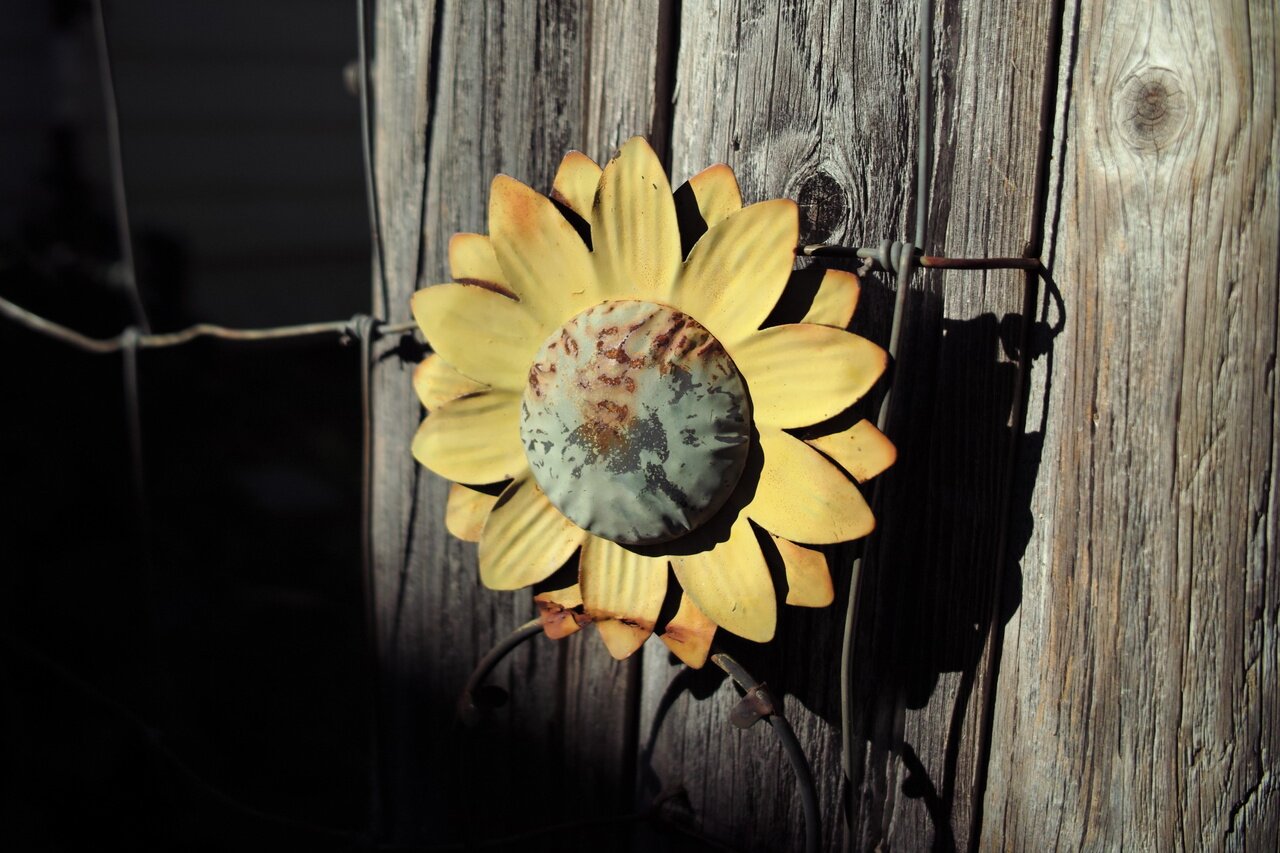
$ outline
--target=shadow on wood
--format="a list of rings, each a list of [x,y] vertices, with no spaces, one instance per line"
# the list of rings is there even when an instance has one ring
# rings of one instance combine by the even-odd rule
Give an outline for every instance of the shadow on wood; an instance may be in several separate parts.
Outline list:
[[[894,380],[899,400],[890,433],[900,449],[900,463],[884,476],[879,535],[866,555],[855,661],[855,725],[865,763],[856,768],[851,790],[873,792],[850,803],[860,846],[874,845],[884,812],[898,796],[921,800],[933,828],[932,847],[949,850],[968,843],[952,820],[960,790],[966,815],[980,806],[981,792],[970,785],[983,771],[985,737],[978,732],[997,672],[983,654],[1021,603],[1021,556],[1031,535],[1030,492],[1040,462],[1034,438],[1022,439],[1023,419],[1016,403],[1024,379],[1019,363],[1043,357],[1051,364],[1053,336],[1063,327],[1038,318],[1026,329],[1024,354],[1022,315],[985,313],[970,319],[944,318],[940,296],[926,287],[908,295],[908,325]],[[941,704],[948,709],[949,725],[915,735],[908,728],[909,713]],[[925,755],[936,756],[930,767],[911,742],[918,735],[930,740]],[[895,794],[892,756],[897,756],[905,773]],[[1014,474],[1010,462],[1016,443],[1019,456]],[[1053,296],[1057,288],[1048,281],[1044,291]]]

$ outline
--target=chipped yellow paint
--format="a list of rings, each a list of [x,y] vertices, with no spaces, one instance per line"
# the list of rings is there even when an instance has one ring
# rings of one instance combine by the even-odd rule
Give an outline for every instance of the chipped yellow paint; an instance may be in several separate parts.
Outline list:
[[[681,263],[681,247],[672,192],[663,166],[645,139],[635,137],[627,141],[603,170],[594,202],[591,219],[592,225],[593,256],[604,293],[644,299],[659,297],[670,292]]]
[[[826,557],[821,551],[799,545],[783,538],[770,534],[773,542],[777,548],[784,564],[788,588],[785,602],[790,605],[808,607],[826,607],[834,600],[834,588]]]
[[[842,270],[828,269],[824,272],[812,304],[800,322],[824,325],[846,330],[855,314],[860,294],[860,281],[855,274]]]
[[[490,240],[509,287],[517,296],[526,314],[537,322],[540,331],[533,339],[534,345],[576,313],[601,299],[590,252],[575,229],[560,213],[549,199],[515,179],[499,174],[491,185],[489,213]]]
[[[566,563],[588,535],[569,521],[550,503],[532,478],[524,477],[514,481],[503,491],[485,523],[479,546],[479,566],[482,583],[493,589],[507,590],[521,588],[544,580]]]
[[[560,639],[575,633],[591,620],[582,610],[582,598],[579,585],[575,584],[565,589],[545,592],[535,595],[534,598],[545,635],[550,639]]]
[[[414,388],[423,406],[430,411],[438,408],[454,399],[487,390],[488,386],[465,376],[450,365],[438,353],[432,353],[416,366],[412,379]]]
[[[757,331],[772,310],[786,286],[794,263],[794,250],[798,236],[798,212],[795,203],[788,200],[773,200],[752,205],[732,214],[706,232],[692,248],[675,287],[673,304],[697,318],[732,352],[737,344]]]
[[[479,286],[496,291],[514,299],[516,294],[507,286],[505,277],[489,239],[486,235],[467,233],[457,233],[449,240],[448,255],[451,275],[455,282]]]
[[[591,158],[579,151],[574,150],[567,153],[560,164],[553,182],[551,198],[563,204],[589,224],[591,223],[593,203],[602,170]]]
[[[759,425],[792,428],[815,424],[842,412],[863,396],[883,373],[888,359],[885,351],[867,339],[839,329],[811,324],[793,324],[763,329],[732,348],[731,355],[747,382],[754,404],[755,417]]]
[[[672,566],[681,585],[702,613],[724,629],[750,640],[766,642],[772,639],[776,626],[777,601],[771,577],[754,531],[745,515],[740,515],[733,525],[727,540],[716,544],[712,549],[693,554],[672,557]]]
[[[579,569],[580,585],[585,612],[595,623],[606,646],[614,658],[623,659],[635,652],[652,633],[666,592],[668,571],[667,558],[643,556],[607,540],[591,535],[583,546]]]
[[[715,164],[705,169],[689,179],[688,183],[693,192],[700,213],[707,227],[711,228],[729,216],[742,208],[742,203],[739,185],[731,168],[724,164]]]
[[[842,432],[808,439],[808,443],[835,461],[861,484],[887,470],[896,460],[897,450],[890,440],[868,420],[864,419]]]
[[[678,611],[659,637],[670,651],[685,664],[695,669],[699,669],[705,664],[716,629],[717,625],[700,610],[689,595],[683,593]]]
[[[450,487],[446,509],[446,527],[451,534],[464,541],[479,542],[484,524],[497,499],[496,496],[475,490],[454,482]]]
[[[540,325],[519,302],[488,289],[474,285],[447,283],[432,286],[416,292],[411,301],[412,314],[434,350],[452,366],[465,375],[499,389],[518,390],[523,389],[528,368],[538,344],[545,336]]]
[[[453,400],[429,414],[422,423],[414,437],[412,451],[415,458],[432,471],[452,481],[471,484],[498,483],[523,474],[528,470],[519,437],[519,395],[510,391],[490,391]]]
[[[778,429],[764,428],[759,431],[759,441],[764,463],[753,499],[745,512],[769,532],[795,542],[814,544],[831,544],[860,538],[873,530],[875,522],[871,511],[856,485],[819,453],[800,440]]]

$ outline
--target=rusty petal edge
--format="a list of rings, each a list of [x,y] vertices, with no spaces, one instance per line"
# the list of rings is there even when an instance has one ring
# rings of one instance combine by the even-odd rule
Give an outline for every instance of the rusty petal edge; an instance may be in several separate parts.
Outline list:
[[[538,594],[534,597],[544,632],[549,639],[560,639],[575,633],[592,620],[584,612],[579,588],[576,584],[565,589]]]

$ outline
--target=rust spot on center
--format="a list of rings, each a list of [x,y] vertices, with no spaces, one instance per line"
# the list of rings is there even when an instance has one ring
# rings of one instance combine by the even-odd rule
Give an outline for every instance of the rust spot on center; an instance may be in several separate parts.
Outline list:
[[[598,455],[608,455],[616,451],[625,449],[630,440],[629,436],[633,419],[631,407],[609,400],[599,400],[592,404],[589,400],[582,404],[582,427],[584,439]],[[620,382],[615,379],[613,386]]]
[[[694,318],[669,306],[637,301],[615,301],[600,304],[579,314],[547,340],[530,368],[520,430],[533,475],[551,502],[580,527],[605,538],[629,544],[664,542],[697,526],[726,500],[742,471],[750,433],[750,406],[740,375],[720,343]]]

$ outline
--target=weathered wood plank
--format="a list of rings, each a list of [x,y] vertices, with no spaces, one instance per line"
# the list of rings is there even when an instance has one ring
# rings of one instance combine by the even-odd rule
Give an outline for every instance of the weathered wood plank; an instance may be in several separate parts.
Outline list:
[[[1081,2],[1069,4],[1068,50],[1063,53],[1058,195],[1048,214],[1056,292],[1043,311],[1061,330],[1034,372],[1026,455],[1043,457],[1031,507],[1036,527],[1022,559],[1023,602],[1005,634],[983,834],[985,846],[1012,849],[1275,849],[1280,841],[1280,790],[1275,769],[1280,737],[1280,597],[1276,379],[1280,148],[1276,80],[1280,19],[1272,2]]]
[[[458,543],[443,528],[446,484],[416,465],[408,450],[421,413],[408,381],[413,364],[396,355],[404,340],[381,343],[376,368],[374,541],[382,689],[382,751],[385,836],[408,843],[459,837],[464,827],[478,838],[579,817],[625,812],[631,807],[636,663],[616,664],[592,635],[554,644],[539,638],[515,654],[492,680],[512,692],[511,705],[496,712],[461,762],[450,726],[458,693],[475,662],[501,637],[534,614],[529,593],[494,593],[478,585],[474,545]],[[378,308],[391,321],[406,319],[412,290],[447,278],[446,241],[456,231],[486,231],[489,180],[500,171],[546,190],[563,153],[573,147],[603,159],[620,138],[646,130],[654,105],[656,6],[615,2],[470,3],[390,0],[377,4],[377,163],[388,282]]]
[[[972,818],[982,687],[981,654],[1000,566],[999,549],[1016,371],[1002,341],[1017,334],[1022,300],[1019,276],[954,274],[928,277],[917,287],[897,382],[906,403],[899,433],[900,466],[887,477],[878,559],[869,559],[856,665],[858,764],[854,769],[850,846],[915,848],[966,844]],[[908,238],[913,209],[916,26],[915,4],[684,3],[673,132],[674,181],[722,159],[736,169],[747,201],[780,196],[798,199],[805,221],[802,239],[876,245],[882,238]],[[1033,231],[1035,157],[1049,7],[1006,4],[949,4],[937,11],[935,39],[938,80],[930,251],[957,254],[1019,254]],[[738,732],[724,722],[737,694],[708,675],[671,682],[675,671],[659,648],[646,655],[641,739],[653,742],[644,795],[684,785],[695,823],[703,832],[744,849],[794,849],[802,837],[799,805],[785,760],[767,729]],[[838,663],[844,595],[827,611],[788,610],[770,647],[734,646],[750,669],[786,695],[786,708],[814,765],[825,821],[824,845],[842,843]],[[890,294],[883,282],[869,282],[856,329],[885,342]],[[849,555],[833,560],[838,588],[847,587]]]

